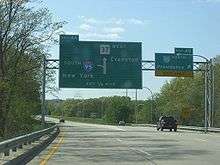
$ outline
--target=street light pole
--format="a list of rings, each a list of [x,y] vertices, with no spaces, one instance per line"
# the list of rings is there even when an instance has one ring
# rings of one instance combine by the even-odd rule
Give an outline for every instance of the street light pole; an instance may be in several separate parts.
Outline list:
[[[143,87],[143,88],[148,90],[151,94],[151,114],[150,118],[151,120],[151,124],[153,121],[153,93],[150,88],[146,87]]]
[[[208,85],[207,84],[207,78],[208,80],[207,76],[208,78],[207,73],[208,75],[207,68],[208,70],[207,65],[206,63],[205,70],[205,112],[204,117],[205,117],[204,121],[205,119],[204,123],[205,121],[204,125],[205,129],[205,133],[207,133],[208,129],[207,125],[208,127],[207,122],[207,114],[208,110],[207,107],[208,109],[207,102],[207,89]]]

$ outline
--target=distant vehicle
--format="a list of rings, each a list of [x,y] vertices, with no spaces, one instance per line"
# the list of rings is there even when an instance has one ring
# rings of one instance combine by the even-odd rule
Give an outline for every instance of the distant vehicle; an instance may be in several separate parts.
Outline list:
[[[170,129],[171,132],[172,130],[173,129],[176,133],[177,129],[177,120],[173,118],[175,117],[170,116],[166,117],[168,116],[161,116],[159,119],[158,123],[157,121],[157,130],[160,130],[160,128],[162,132],[164,128],[165,129]]]
[[[125,126],[125,121],[119,121],[118,125],[121,126]]]
[[[61,117],[60,122],[64,123],[66,121],[64,120],[66,119],[62,118]]]

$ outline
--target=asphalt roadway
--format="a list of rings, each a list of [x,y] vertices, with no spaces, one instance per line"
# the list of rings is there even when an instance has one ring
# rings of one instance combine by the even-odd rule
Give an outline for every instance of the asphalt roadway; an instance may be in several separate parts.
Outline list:
[[[67,121],[66,123],[60,124],[61,129],[61,133],[51,145],[32,160],[29,164],[34,165],[38,164],[42,165],[46,164],[53,165],[149,165],[220,165],[220,133],[211,133],[205,134],[201,132],[186,131],[180,130],[176,132],[170,132],[168,129],[162,132],[150,127],[113,126],[77,123]]]

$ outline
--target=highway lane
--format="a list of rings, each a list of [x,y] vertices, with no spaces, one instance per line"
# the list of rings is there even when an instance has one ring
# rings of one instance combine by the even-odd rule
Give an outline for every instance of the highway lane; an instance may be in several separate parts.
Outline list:
[[[88,124],[69,122],[61,124],[61,132],[58,138],[45,150],[28,164],[32,165],[39,164],[63,165],[61,164],[94,165],[138,165],[165,164],[174,165],[178,164],[189,165],[191,164],[196,165],[211,165],[209,164],[217,165],[220,161],[220,134],[215,133],[205,134],[200,132],[184,131],[180,130],[176,132],[163,131],[165,132],[158,131],[154,128],[146,127],[129,127],[127,126],[123,127]]]

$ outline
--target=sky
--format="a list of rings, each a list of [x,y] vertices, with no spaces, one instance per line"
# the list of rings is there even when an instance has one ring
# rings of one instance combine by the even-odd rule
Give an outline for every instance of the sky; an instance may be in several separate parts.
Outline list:
[[[134,0],[64,0],[60,1],[48,0],[42,0],[41,6],[47,7],[52,12],[54,21],[66,21],[67,23],[62,30],[66,34],[79,34],[80,40],[111,41],[124,41],[128,42],[133,41],[142,42],[142,60],[154,60],[155,53],[174,52],[174,47],[188,47],[193,48],[194,54],[198,54],[208,58],[212,58],[220,54],[220,0]],[[48,93],[46,96],[47,99],[58,99],[75,98],[84,99],[105,96],[111,96],[116,95],[125,96],[125,89],[121,90],[115,89],[111,90],[105,89],[59,89],[56,93],[52,94]],[[153,71],[143,71],[143,86],[150,88],[153,93],[157,93],[165,82],[171,79],[167,77],[155,77]],[[53,45],[50,50],[51,58],[59,58],[59,45]],[[150,92],[146,89],[138,90],[138,99],[145,99],[150,97]],[[128,90],[128,94],[131,98],[135,98],[135,90]],[[57,79],[55,86],[58,87],[58,71],[56,75]],[[195,61],[202,61],[202,59],[194,58]]]

